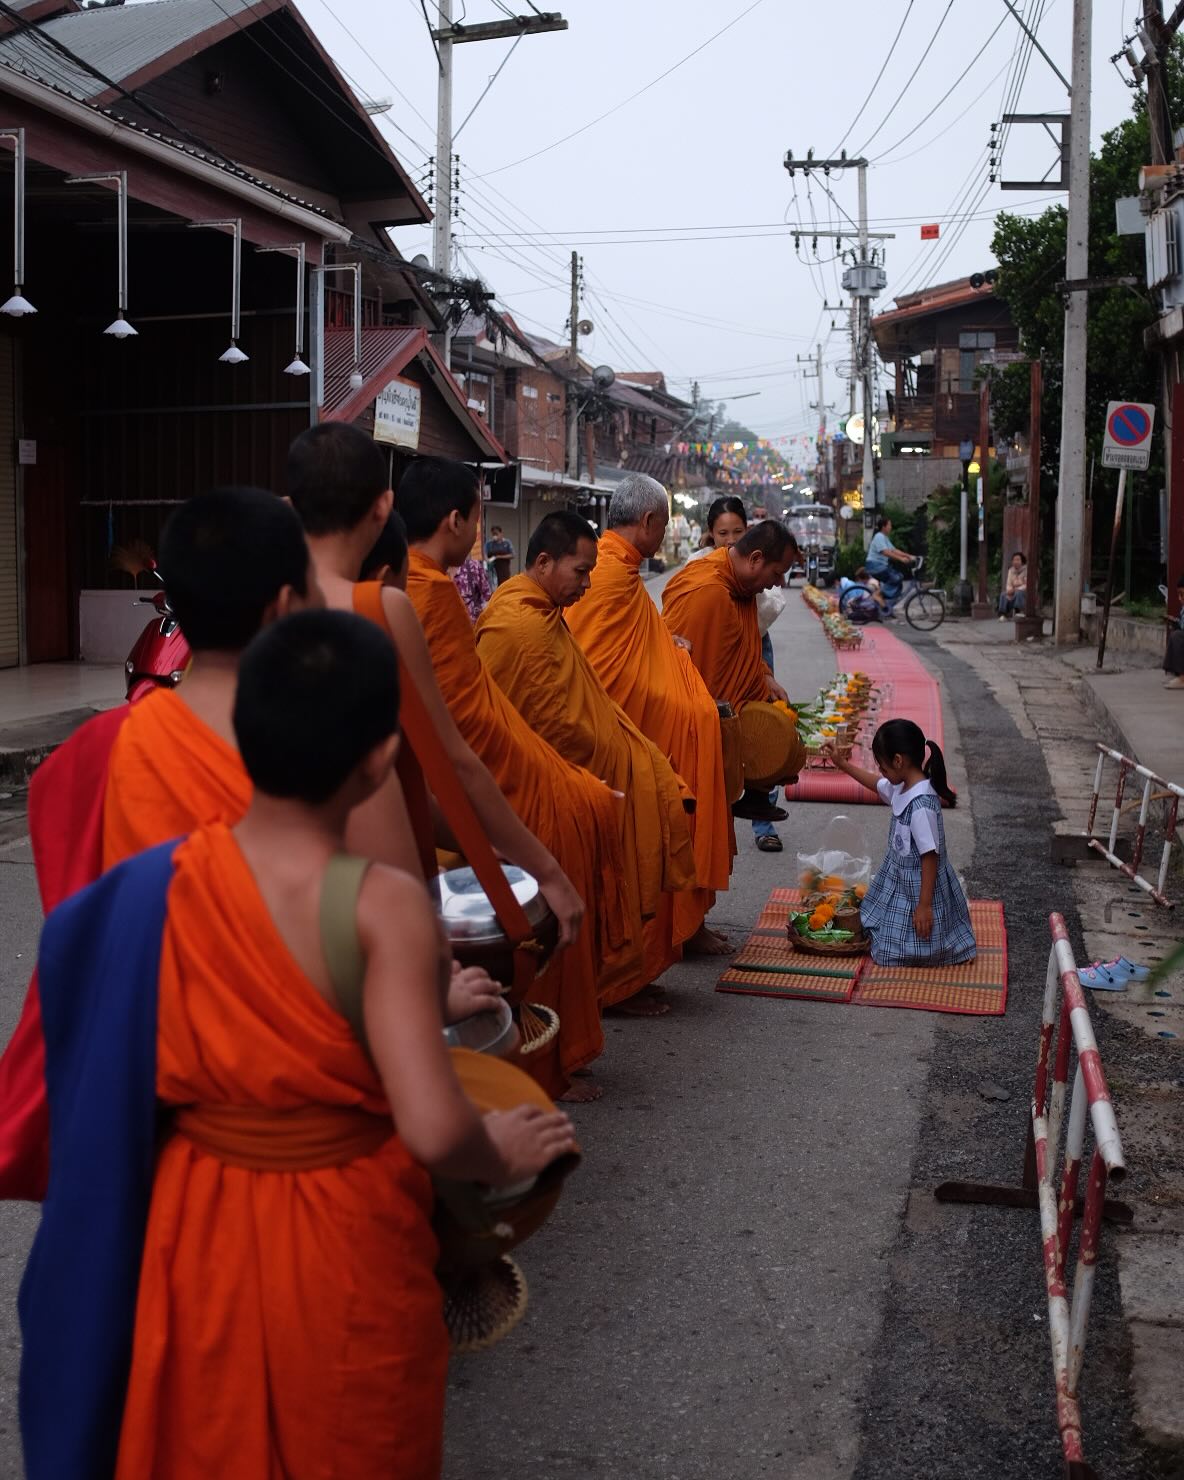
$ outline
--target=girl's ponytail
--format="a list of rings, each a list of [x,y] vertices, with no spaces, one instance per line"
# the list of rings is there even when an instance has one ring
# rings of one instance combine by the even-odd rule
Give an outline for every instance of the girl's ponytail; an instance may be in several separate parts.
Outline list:
[[[946,805],[952,808],[957,805],[957,793],[949,785],[943,753],[938,745],[930,739],[926,743],[930,752],[929,758],[922,767],[923,773],[930,782],[934,790]]]

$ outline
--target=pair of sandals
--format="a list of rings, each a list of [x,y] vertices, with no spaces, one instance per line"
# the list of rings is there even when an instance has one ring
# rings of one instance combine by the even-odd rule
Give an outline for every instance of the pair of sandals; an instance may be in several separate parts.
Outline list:
[[[1145,980],[1150,974],[1150,967],[1134,963],[1124,956],[1108,962],[1096,962],[1078,969],[1078,978],[1082,985],[1093,990],[1114,991],[1125,991],[1129,982]]]

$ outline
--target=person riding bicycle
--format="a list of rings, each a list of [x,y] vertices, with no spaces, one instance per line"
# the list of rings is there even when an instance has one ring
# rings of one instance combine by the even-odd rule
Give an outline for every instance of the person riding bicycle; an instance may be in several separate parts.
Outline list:
[[[876,530],[868,549],[865,563],[868,574],[875,577],[880,581],[886,609],[886,614],[890,616],[903,586],[904,576],[894,566],[903,566],[912,569],[915,557],[893,546],[890,538],[892,523],[888,516],[882,515],[876,519]]]

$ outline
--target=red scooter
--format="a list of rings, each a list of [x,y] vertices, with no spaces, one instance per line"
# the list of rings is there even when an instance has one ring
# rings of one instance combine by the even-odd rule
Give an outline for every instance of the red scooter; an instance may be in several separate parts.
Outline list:
[[[154,563],[150,567],[151,574],[161,585],[161,589],[151,595],[139,595],[137,602],[154,605],[157,613],[147,624],[130,652],[125,664],[127,699],[133,704],[157,687],[174,688],[181,682],[189,665],[190,651],[187,642],[171,609],[159,570]]]

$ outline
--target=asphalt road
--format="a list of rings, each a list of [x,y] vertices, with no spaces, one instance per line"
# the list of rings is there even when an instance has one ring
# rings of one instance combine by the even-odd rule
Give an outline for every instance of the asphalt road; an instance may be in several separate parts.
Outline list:
[[[1052,882],[1022,862],[1049,808],[1041,754],[957,660],[928,644],[923,655],[943,672],[948,750],[963,804],[946,818],[953,860],[977,894],[1006,900],[1010,933],[1012,995],[1005,1019],[974,1019],[716,995],[717,962],[684,963],[667,976],[675,1011],[658,1022],[613,1020],[600,1066],[604,1101],[575,1109],[586,1161],[549,1226],[520,1252],[532,1305],[522,1326],[495,1350],[453,1364],[448,1429],[448,1480],[602,1476],[622,1480],[821,1480],[960,1475],[1016,1480],[1060,1474],[1035,1215],[935,1206],[929,1189],[946,1176],[1014,1177],[1018,1167],[1047,943],[1044,915],[1065,905]],[[1085,1387],[1091,1456],[1107,1480],[1155,1473],[1130,1433],[1127,1358],[1111,1268],[1102,1265]],[[0,844],[0,1041],[16,1023],[40,918],[27,844]],[[712,917],[740,940],[772,887],[793,881],[797,848],[813,848],[834,808],[802,804],[781,827],[786,853],[758,855],[743,824],[733,886]],[[14,1300],[36,1210],[0,1203],[0,1478],[21,1476],[14,1385],[19,1347]],[[833,656],[804,604],[794,599],[774,632],[778,674],[794,698],[811,694],[833,671]],[[851,808],[875,859],[883,847],[883,814],[875,807]],[[1009,1090],[1004,1103],[980,1097],[985,1081]],[[970,751],[960,754],[959,719]]]

